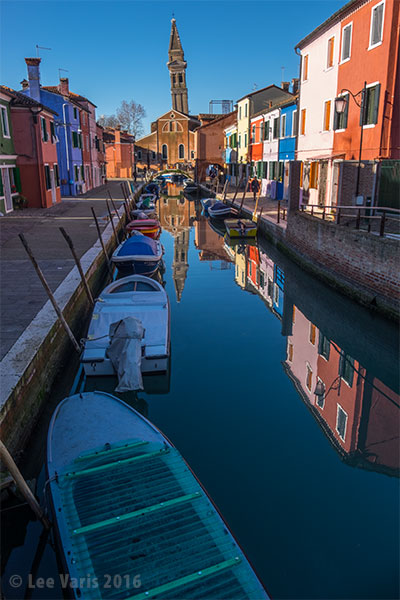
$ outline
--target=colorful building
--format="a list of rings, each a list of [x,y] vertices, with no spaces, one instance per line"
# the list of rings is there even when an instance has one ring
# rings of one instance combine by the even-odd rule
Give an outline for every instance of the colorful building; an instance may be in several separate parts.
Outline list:
[[[61,201],[60,186],[60,179],[57,148],[58,142],[55,126],[55,113],[51,109],[23,94],[1,86],[2,93],[9,94],[15,151],[17,155],[16,163],[19,170],[20,190],[24,202],[23,206],[38,208],[47,208]]]
[[[296,141],[297,133],[297,117],[298,113],[297,108],[297,98],[280,104],[280,134],[278,150],[278,159],[280,164],[283,163],[283,170],[282,181],[283,185],[282,196],[287,201],[289,193],[289,162],[295,160]]]
[[[236,110],[230,113],[222,115],[217,115],[216,118],[201,125],[196,131],[196,159],[197,177],[200,181],[205,179],[209,165],[218,165],[223,172],[226,155],[225,142],[225,129],[236,125]]]
[[[1,116],[0,139],[0,167],[1,171],[0,186],[0,213],[4,214],[12,211],[14,208],[13,202],[18,198],[20,190],[19,170],[16,163],[17,157],[14,146],[10,107],[10,95],[4,92],[3,85],[0,88],[0,108]]]
[[[123,130],[118,127],[114,128],[106,127],[103,132],[103,140],[105,149],[106,169],[106,178],[132,178],[135,170],[135,140],[134,136]],[[98,137],[96,139],[96,148],[98,153],[100,149],[100,141]],[[97,161],[99,160],[97,155]]]

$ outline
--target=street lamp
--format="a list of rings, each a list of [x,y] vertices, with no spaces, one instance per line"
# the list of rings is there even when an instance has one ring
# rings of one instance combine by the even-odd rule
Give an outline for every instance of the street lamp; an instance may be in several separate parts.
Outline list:
[[[366,82],[364,82],[364,88],[355,94],[353,94],[349,89],[342,89],[339,96],[335,98],[335,112],[342,115],[345,111],[349,100],[344,96],[342,96],[343,92],[349,94],[360,109],[361,113],[360,120],[360,141],[358,165],[355,197],[358,198],[359,194],[360,173],[361,165],[361,161],[363,137],[363,129],[365,116],[366,94]],[[360,96],[359,100],[356,99]]]
[[[326,398],[326,397],[331,390],[338,390],[340,396],[341,378],[342,380],[341,375],[338,375],[334,380],[328,390],[329,391],[326,391],[326,387],[324,382],[320,379],[318,379],[314,392],[314,393],[318,398],[319,399]]]

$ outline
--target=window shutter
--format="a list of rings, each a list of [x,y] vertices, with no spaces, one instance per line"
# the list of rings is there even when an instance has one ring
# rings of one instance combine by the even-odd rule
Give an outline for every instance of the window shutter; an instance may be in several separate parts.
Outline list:
[[[334,131],[335,130],[339,129],[339,112],[338,114],[335,108],[334,118],[333,127]]]
[[[377,84],[375,87],[374,101],[372,119],[372,123],[376,124],[378,121],[378,113],[379,105],[380,89],[381,85]]]
[[[382,4],[373,9],[373,16],[372,35],[371,44],[373,45],[381,41],[382,37],[381,33],[382,29],[383,15],[383,11],[384,5]]]
[[[359,125],[361,126],[365,124],[366,122],[366,113],[368,93],[368,90],[365,90],[365,93],[363,90],[362,97],[362,101],[360,110]]]
[[[347,128],[348,116],[349,98],[349,94],[346,94],[346,104],[344,113],[343,118],[343,129],[345,129]]]

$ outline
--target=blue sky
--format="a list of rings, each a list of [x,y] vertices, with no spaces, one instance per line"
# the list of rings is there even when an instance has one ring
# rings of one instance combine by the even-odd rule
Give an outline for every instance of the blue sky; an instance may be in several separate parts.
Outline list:
[[[52,50],[41,50],[41,85],[57,85],[59,76],[58,68],[67,69],[60,74],[69,77],[71,90],[87,97],[97,105],[97,115],[113,113],[122,100],[133,99],[144,106],[147,114],[144,124],[147,134],[151,122],[171,107],[169,74],[166,66],[172,14],[175,16],[187,63],[187,80],[189,95],[189,109],[192,114],[207,112],[210,99],[229,99],[235,101],[256,87],[261,88],[273,83],[280,85],[284,65],[284,80],[289,80],[298,75],[299,60],[294,51],[295,44],[345,4],[345,0],[278,0],[272,1],[232,0],[228,1],[182,0],[67,1],[49,0],[41,2],[20,0],[0,0],[1,38],[1,83],[20,90],[20,81],[27,76],[24,57],[36,56],[36,45],[48,47]]]

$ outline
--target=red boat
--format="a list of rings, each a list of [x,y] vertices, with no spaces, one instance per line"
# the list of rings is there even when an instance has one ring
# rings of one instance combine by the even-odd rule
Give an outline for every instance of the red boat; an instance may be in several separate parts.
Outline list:
[[[160,223],[157,219],[138,219],[134,220],[127,224],[126,230],[130,232],[137,231],[141,232],[144,235],[153,239],[158,239],[161,232],[161,228]]]

